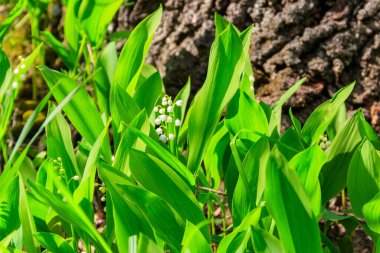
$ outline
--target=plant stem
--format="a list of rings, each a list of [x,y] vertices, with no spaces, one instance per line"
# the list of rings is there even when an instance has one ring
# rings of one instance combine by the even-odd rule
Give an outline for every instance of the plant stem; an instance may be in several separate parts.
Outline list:
[[[341,198],[343,209],[344,210],[346,210],[346,205],[345,194],[345,190],[344,188],[341,192]]]

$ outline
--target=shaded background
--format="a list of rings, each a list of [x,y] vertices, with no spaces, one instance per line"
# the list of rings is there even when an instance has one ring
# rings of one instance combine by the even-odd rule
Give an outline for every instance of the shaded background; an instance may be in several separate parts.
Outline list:
[[[159,69],[170,94],[175,94],[184,84],[190,75],[192,79],[193,93],[203,84],[206,75],[209,52],[215,33],[213,18],[215,10],[243,30],[254,22],[255,26],[250,51],[250,56],[255,75],[255,87],[258,98],[268,103],[276,101],[283,92],[303,76],[308,77],[308,81],[287,104],[303,122],[314,108],[334,94],[339,88],[353,81],[357,82],[353,95],[349,98],[348,107],[349,112],[363,106],[364,114],[379,133],[380,99],[380,0],[354,1],[344,0],[332,1],[300,0],[296,1],[288,0],[219,0],[215,1],[207,0],[163,0],[164,11],[162,23],[156,34],[147,60]],[[134,6],[121,8],[113,25],[112,30],[122,30],[136,26],[141,20],[156,9],[162,1],[136,0]],[[290,121],[285,116],[285,124]],[[286,107],[283,114],[287,115]]]

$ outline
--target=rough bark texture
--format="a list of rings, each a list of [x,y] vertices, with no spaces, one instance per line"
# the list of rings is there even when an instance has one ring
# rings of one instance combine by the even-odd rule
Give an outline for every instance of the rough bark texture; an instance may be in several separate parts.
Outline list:
[[[328,98],[341,87],[353,81],[359,83],[349,101],[349,110],[364,106],[364,112],[375,128],[379,131],[380,99],[380,0],[324,0],[243,0],[239,1],[229,0],[168,0],[163,1],[164,11],[162,23],[155,37],[150,52],[149,59],[161,72],[169,93],[175,93],[186,81],[187,77],[191,76],[194,90],[199,89],[205,78],[208,61],[209,51],[215,32],[213,20],[214,12],[218,11],[242,30],[254,22],[255,26],[250,54],[256,80],[255,86],[258,97],[268,103],[273,103],[291,85],[302,76],[308,76],[308,81],[288,103],[303,121],[317,105]],[[131,28],[157,7],[161,1],[137,0],[134,6],[123,9],[119,12],[118,29]]]

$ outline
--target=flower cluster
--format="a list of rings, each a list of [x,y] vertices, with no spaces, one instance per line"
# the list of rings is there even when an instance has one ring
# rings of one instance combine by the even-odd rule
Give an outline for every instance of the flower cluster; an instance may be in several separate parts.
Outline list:
[[[20,58],[21,62],[21,66],[20,67],[16,67],[13,72],[14,76],[20,75],[19,76],[19,78],[14,78],[17,80],[25,81],[26,77],[25,73],[25,69],[26,67],[24,63],[25,59],[21,57]],[[19,85],[19,83],[18,81],[14,81],[12,84],[12,87],[13,89],[17,89]]]
[[[182,107],[182,100],[178,100],[173,102],[170,96],[165,95],[162,99],[161,104],[154,107],[155,117],[155,125],[157,126],[156,131],[159,136],[159,140],[165,143],[169,140],[170,141],[175,139],[175,135],[173,131],[170,131],[171,127],[174,123],[174,127],[180,127],[182,123],[180,119],[176,118],[174,111],[175,107]],[[176,128],[171,128],[174,129]]]
[[[321,135],[319,143],[319,145],[323,150],[327,150],[330,145],[331,145],[331,141],[329,139],[328,141],[327,135]]]

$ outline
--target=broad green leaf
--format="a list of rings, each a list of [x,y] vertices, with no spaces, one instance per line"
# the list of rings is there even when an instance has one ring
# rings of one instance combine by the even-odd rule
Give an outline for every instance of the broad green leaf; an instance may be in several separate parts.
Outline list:
[[[13,22],[17,19],[19,15],[21,15],[24,8],[27,2],[26,0],[19,0],[14,8],[6,18],[3,22],[0,27],[0,44],[2,44],[2,42],[10,27]]]
[[[68,242],[63,238],[60,236],[56,234],[45,232],[37,232],[39,233],[34,233],[34,237],[43,245],[43,247],[52,252],[59,253],[73,253],[75,252]]]
[[[250,227],[253,226],[258,226],[259,224],[261,212],[261,208],[256,208],[249,212],[244,218],[244,219],[239,226],[235,228],[232,232],[222,239],[218,247],[217,251],[218,253],[241,252],[245,252],[247,239],[249,239],[251,234]],[[243,234],[246,240],[239,238]],[[246,241],[243,244],[242,241]]]
[[[101,163],[99,170],[99,175],[101,179],[105,184],[107,191],[106,205],[107,211],[106,221],[107,225],[107,229],[111,229],[112,225],[114,227],[117,245],[119,252],[128,252],[129,241],[124,239],[142,232],[150,238],[154,239],[153,231],[149,222],[141,210],[140,210],[132,203],[127,203],[122,197],[122,193],[117,185],[134,185],[133,181],[123,173],[108,165]],[[112,242],[114,238],[106,238]]]
[[[161,161],[165,162],[167,164],[186,180],[187,180],[190,185],[195,185],[195,179],[193,175],[181,161],[167,150],[150,137],[149,136],[134,128],[129,128],[131,132],[141,139],[154,153],[154,155],[161,159]]]
[[[214,180],[213,188],[216,189],[219,187],[220,183],[225,171],[227,170],[228,162],[231,156],[231,152],[229,147],[230,141],[230,136],[227,129],[224,124],[222,121],[220,129],[214,134],[206,151],[204,159],[205,169],[206,167],[206,174]]]
[[[306,143],[311,144],[316,143],[332,121],[342,105],[351,93],[354,87],[355,81],[349,85],[342,88],[334,95],[332,99],[328,100],[316,108],[306,121],[302,130],[302,134]]]
[[[219,121],[224,108],[234,95],[239,86],[239,80],[243,70],[244,64],[243,44],[237,33],[230,24],[220,35],[216,37],[211,49],[209,63],[206,80],[203,86],[196,96],[194,100],[189,118],[188,135],[189,147],[188,151],[189,153],[188,166],[191,172],[197,172],[206,150]]]
[[[275,252],[280,253],[286,252],[285,251],[281,242],[275,237],[266,231],[253,226],[251,226],[252,233],[251,234],[252,241],[253,247],[256,253],[271,253]]]
[[[144,151],[146,145],[140,140],[138,138],[131,130],[131,128],[136,128],[148,135],[150,131],[150,124],[146,114],[146,110],[142,110],[131,122],[123,133],[115,154],[115,159],[114,157],[113,165],[115,168],[120,170],[129,176],[130,175],[129,164],[129,154],[128,152],[130,148],[134,148],[139,150]]]
[[[295,171],[290,169],[284,157],[276,149],[272,153],[269,164],[267,169],[265,197],[268,210],[276,222],[276,226],[281,240],[285,248],[286,252],[307,252],[311,249],[315,252],[322,252],[322,247],[317,219],[314,216],[307,193]]]
[[[27,252],[36,253],[41,252],[40,249],[39,245],[36,240],[33,236],[33,234],[37,232],[36,226],[35,223],[30,207],[28,203],[28,199],[27,195],[23,181],[20,176],[19,184],[20,188],[20,194],[19,213],[22,229],[22,238],[23,244]]]
[[[231,134],[234,136],[242,129],[247,129],[257,133],[266,134],[268,131],[268,123],[266,119],[265,113],[262,109],[260,105],[246,93],[239,89],[229,103],[225,120],[225,124]],[[256,141],[261,137],[257,136],[257,138],[251,141]]]
[[[91,144],[94,143],[104,128],[104,125],[99,112],[89,94],[85,91],[83,87],[80,87],[78,91],[69,103],[65,106],[64,110],[71,122],[82,136]],[[61,73],[50,69],[44,66],[38,67],[52,92],[59,104],[71,91],[75,89],[78,85],[75,81],[67,77]],[[111,150],[107,135],[102,149],[102,153],[105,159],[109,161],[111,160]],[[57,88],[53,89],[58,82],[60,82]]]
[[[380,157],[378,151],[373,146],[370,141],[364,140],[361,144],[356,150],[352,158],[348,169],[347,182],[347,187],[352,208],[356,216],[363,217],[362,209],[364,205],[372,199],[380,190]]]
[[[19,204],[19,177],[15,177],[7,184],[2,184],[1,187],[6,187],[0,195],[0,240],[2,240],[9,234],[20,226],[20,220],[18,212]]]
[[[286,101],[299,89],[301,85],[305,82],[306,78],[304,78],[300,80],[290,88],[282,95],[278,101],[271,106],[272,110],[269,123],[269,134],[271,134],[276,128],[277,126],[277,130],[279,133],[281,126],[281,122],[282,108]]]
[[[258,206],[262,196],[264,190],[265,184],[265,172],[270,152],[269,142],[266,139],[262,138],[250,148],[246,155],[242,164],[242,168],[247,179],[248,183],[248,188],[246,188],[243,182],[242,175],[240,175],[235,188],[234,193],[232,209],[233,224],[235,226],[239,225],[247,214],[252,210]]]
[[[216,31],[216,36],[220,35],[230,24],[225,18],[216,12],[215,11],[214,20]]]
[[[10,68],[10,63],[6,55],[0,47],[0,85],[1,87],[5,78],[9,68]]]
[[[370,229],[378,234],[380,234],[380,215],[379,217],[380,209],[380,192],[376,194],[376,196],[371,199],[368,203],[363,206],[363,210],[362,211],[365,219]]]
[[[345,104],[342,104],[334,118],[330,124],[327,130],[328,135],[330,140],[333,140],[342,127],[346,121],[347,119],[347,115],[346,108]]]
[[[153,36],[159,25],[161,19],[162,13],[162,5],[160,8],[140,22],[137,26],[131,33],[128,39],[121,52],[115,73],[113,85],[119,85],[122,89],[127,91],[130,95],[134,94],[139,76],[144,63],[145,58],[148,52],[150,44],[153,38]],[[112,86],[110,91],[112,92]]]
[[[64,33],[69,49],[70,54],[72,58],[76,59],[79,49],[79,44],[80,34],[78,24],[78,15],[79,9],[81,2],[80,0],[68,0],[68,3],[66,7],[65,19],[64,28]]]
[[[314,145],[299,153],[292,158],[289,162],[289,166],[295,170],[300,180],[305,188],[307,194],[310,200],[310,205],[315,217],[319,217],[321,209],[321,193],[320,184],[318,179],[319,173],[323,165],[326,161],[327,157],[318,145]]]
[[[46,39],[49,45],[54,51],[62,60],[68,69],[73,69],[75,65],[75,59],[73,59],[70,55],[68,51],[63,44],[54,37],[54,35],[47,31],[42,31],[41,33]]]
[[[190,252],[195,252],[209,253],[213,252],[209,244],[204,237],[200,231],[195,225],[188,221],[186,223],[186,227],[184,235],[181,243],[182,247],[181,252],[185,253]]]
[[[69,125],[64,118],[60,112],[46,127],[47,151],[48,157],[56,160],[60,159],[62,162],[62,166],[65,170],[65,175],[69,178],[73,178],[75,175],[82,176],[82,174],[79,170],[75,156],[74,149],[71,138],[71,131]],[[76,188],[78,184],[73,180],[69,184],[69,188],[73,193]],[[55,107],[53,104],[49,104],[49,111],[51,112]]]
[[[139,236],[137,253],[155,252],[158,253],[164,253],[164,252],[161,248],[145,235],[144,234],[140,234]]]
[[[75,204],[72,199],[68,198],[67,197],[66,202],[59,198],[51,192],[39,185],[29,181],[29,185],[33,191],[33,193],[50,205],[55,212],[64,220],[69,223],[78,228],[89,236],[94,244],[95,248],[101,252],[112,252],[111,250],[104,240],[102,236],[98,233],[93,225],[93,222],[89,220],[86,214],[82,211],[80,207]],[[68,197],[70,196],[68,192],[67,191],[66,196]],[[63,184],[61,190],[64,192]]]
[[[176,216],[176,215],[167,203],[163,199],[149,191],[145,190],[145,189],[130,185],[120,185],[117,187],[121,193],[122,198],[130,204],[135,204],[142,211],[149,221],[153,228],[155,232],[161,239],[167,242],[172,246],[179,250],[182,237],[184,233],[184,220]]]
[[[136,86],[136,91],[133,97],[138,105],[139,105],[139,108],[143,109],[145,108],[149,116],[153,110],[154,106],[156,103],[159,97],[161,96],[163,88],[163,83],[160,75],[158,71],[156,71],[156,72],[149,76],[142,84],[137,87]]]
[[[15,235],[17,231],[18,230],[14,230],[14,231],[10,233],[6,236],[0,241],[0,250],[4,250],[4,251],[4,252],[8,252],[9,251],[5,251],[8,247],[8,246],[12,241],[12,239]],[[4,248],[1,248],[2,247]]]
[[[295,155],[304,150],[304,147],[303,142],[295,127],[293,126],[292,126],[286,130],[282,135],[279,140],[279,143],[278,148],[281,152],[286,158],[288,160],[292,159]]]
[[[319,178],[322,192],[322,203],[326,203],[330,199],[346,186],[347,180],[347,173],[351,159],[355,150],[363,138],[360,133],[360,121],[365,121],[364,117],[360,109],[348,120],[346,122],[342,128],[335,137],[330,146],[326,152],[328,159],[326,163],[322,167]]]
[[[95,75],[95,81],[96,97],[100,108],[102,112],[105,112],[108,116],[110,113],[109,105],[110,106],[109,100],[110,96],[110,89],[113,79],[118,60],[116,47],[115,43],[111,42],[104,47],[99,56],[99,58],[96,63],[96,67],[98,70]]]
[[[92,218],[93,212],[93,206],[92,204],[94,196],[94,192],[96,171],[97,162],[99,158],[100,152],[101,147],[105,140],[108,133],[108,128],[110,120],[105,127],[101,134],[97,139],[92,147],[87,160],[86,165],[84,169],[83,175],[80,179],[80,183],[78,187],[74,193],[74,198],[75,202],[81,206],[83,210],[85,210],[89,217]]]
[[[194,224],[198,224],[204,221],[205,218],[192,191],[182,178],[178,175],[167,165],[158,159],[143,152],[131,149],[130,151],[130,159],[131,171],[133,178],[148,190],[158,195],[170,205],[175,210],[176,210],[181,217],[188,220]],[[203,227],[201,230],[207,241],[210,241],[210,235],[207,227]]]
[[[103,41],[103,37],[107,31],[107,26],[112,20],[115,14],[124,0],[115,0],[111,1],[107,0],[82,0],[80,6],[78,15],[78,19],[81,27],[87,35],[90,41],[93,46],[100,45]]]
[[[116,84],[111,89],[110,94],[111,98],[110,103],[110,107],[111,115],[113,119],[116,126],[120,127],[121,120],[128,124],[130,123],[141,110],[136,102],[126,91],[122,89],[120,85]]]

